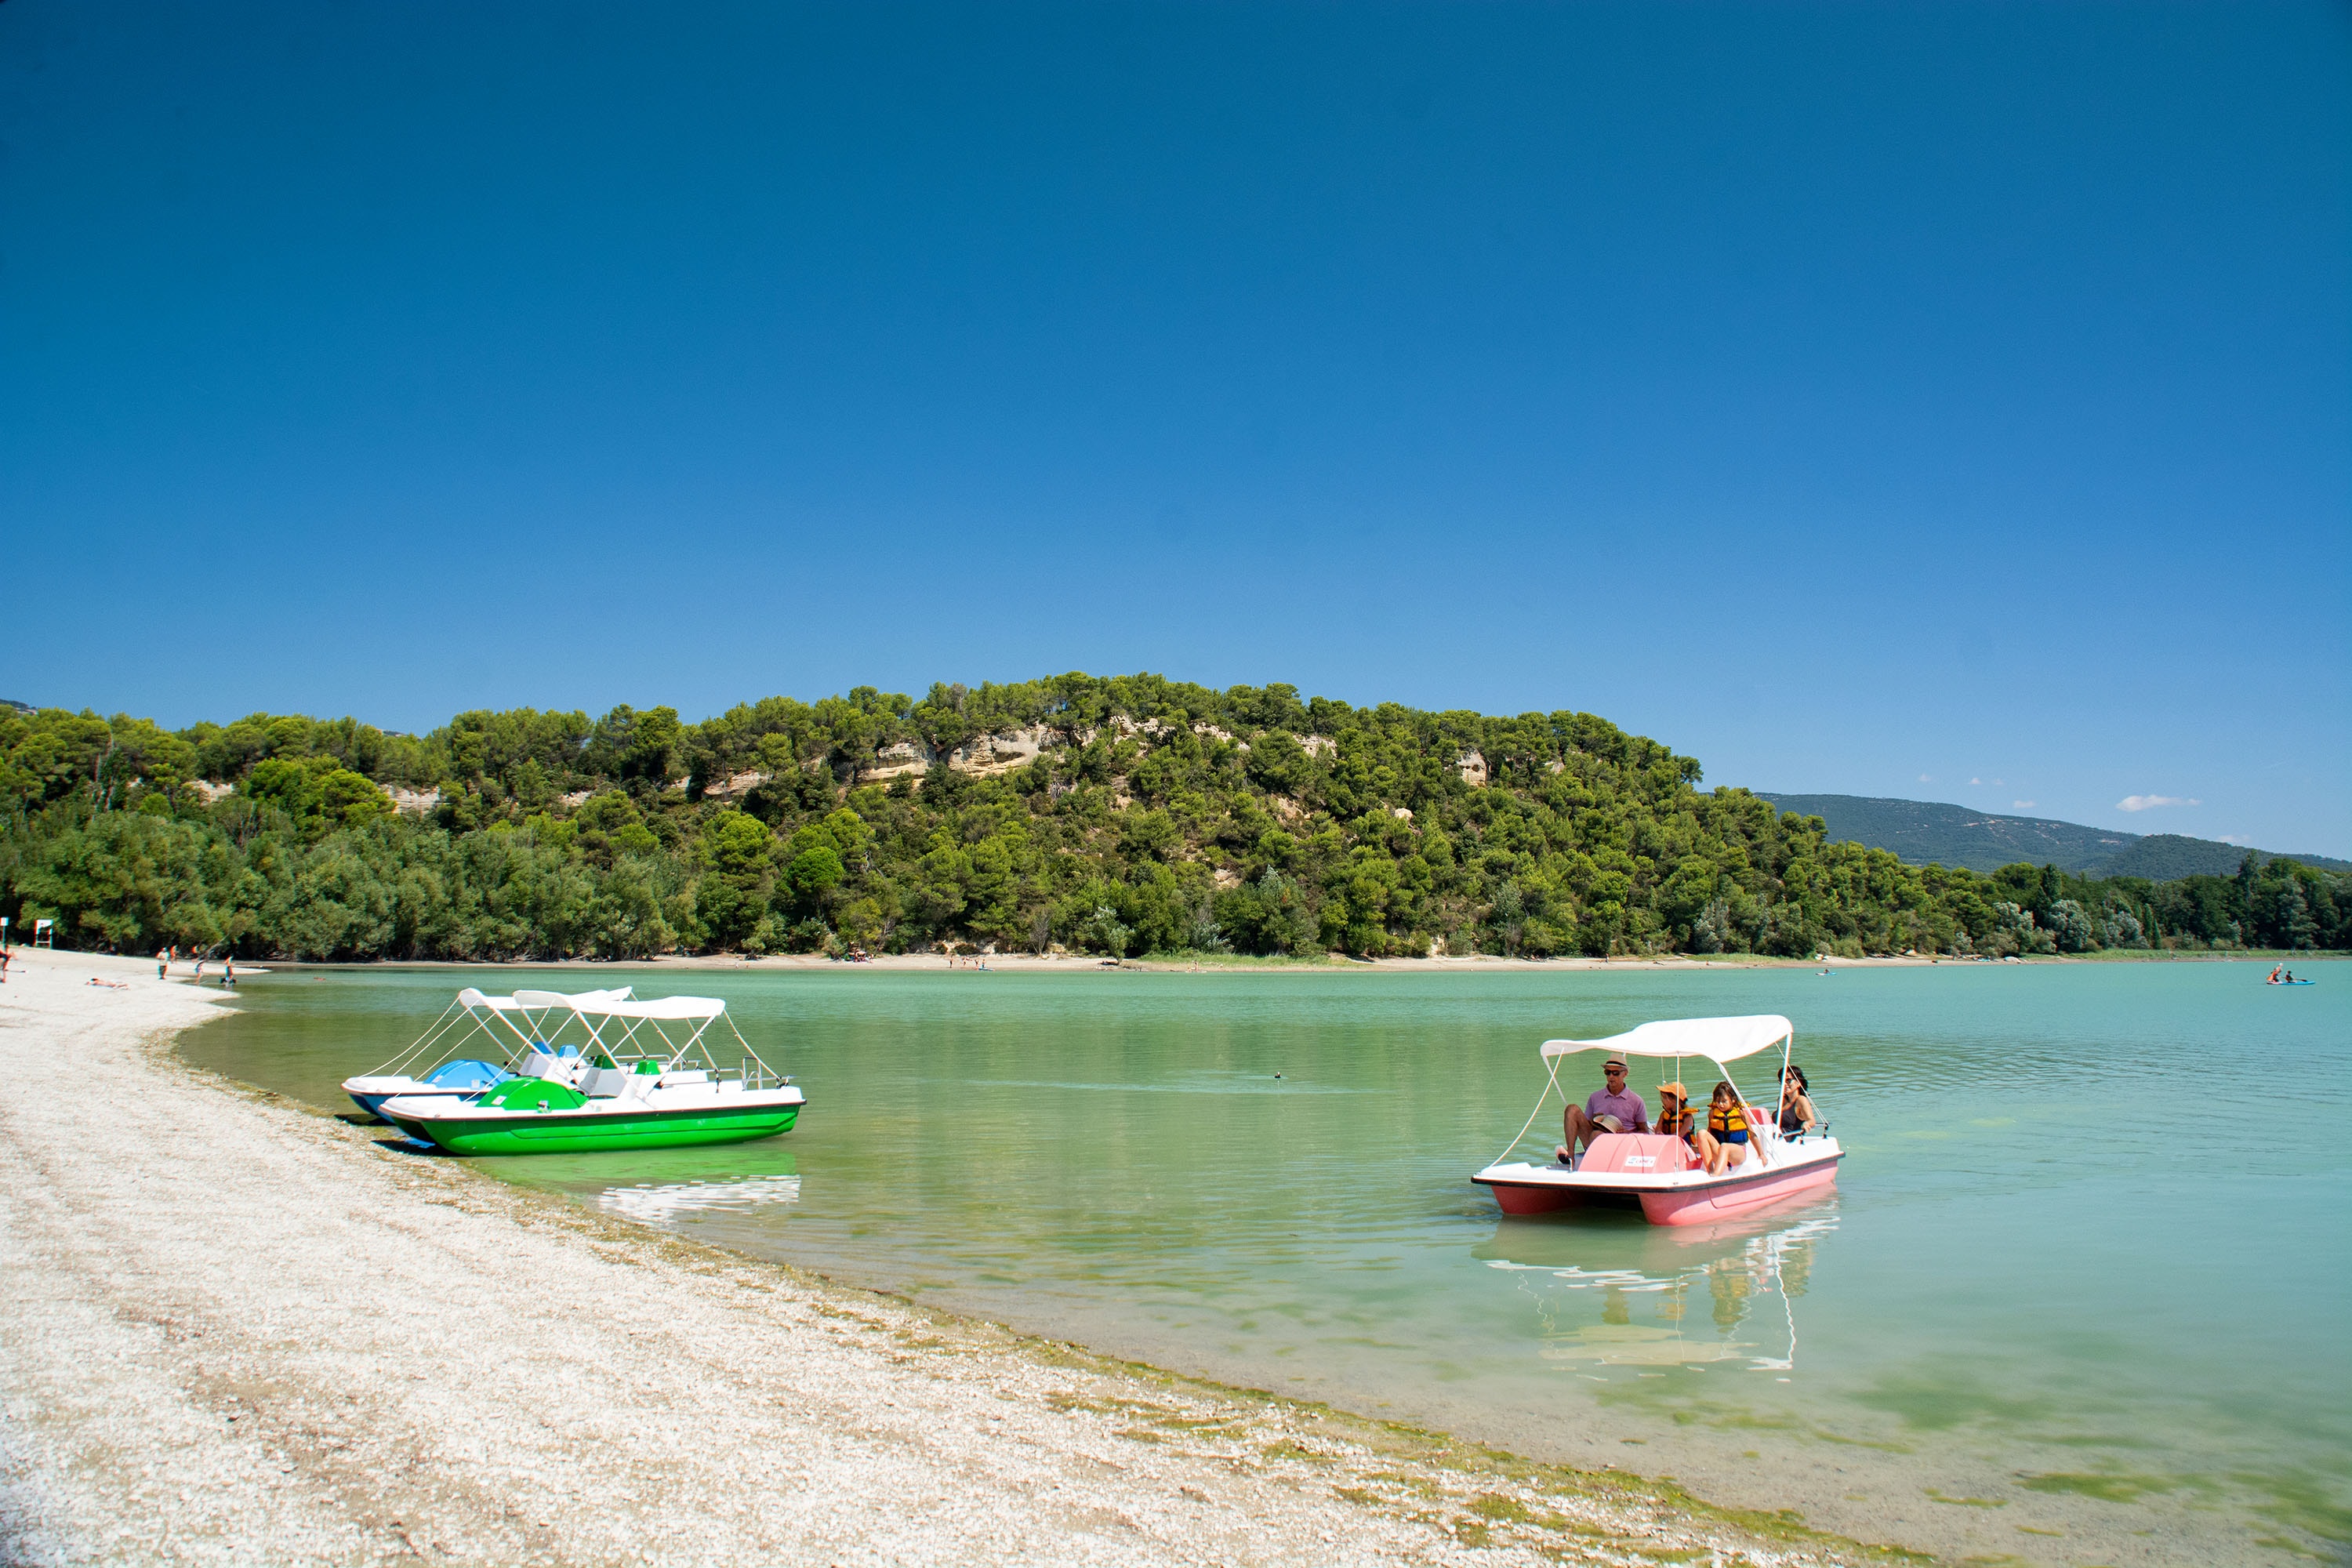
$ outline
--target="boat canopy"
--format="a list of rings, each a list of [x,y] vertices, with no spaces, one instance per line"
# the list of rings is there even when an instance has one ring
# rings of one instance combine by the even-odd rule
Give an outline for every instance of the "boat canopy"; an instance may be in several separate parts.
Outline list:
[[[577,1011],[594,1011],[605,1005],[630,998],[633,987],[624,987],[575,994],[520,990],[511,996],[491,996],[472,986],[460,990],[457,1002],[469,1008],[480,1008],[495,1013],[539,1011],[551,1007]]]
[[[644,1020],[712,1020],[723,1015],[727,1006],[722,999],[682,995],[638,1000],[623,998],[593,1005],[575,998],[575,1011],[598,1016]]]
[[[615,989],[572,994],[519,989],[511,998],[486,997],[470,991],[459,998],[480,997],[477,1003],[517,1036],[522,1048],[540,1048],[542,1035],[552,1040],[546,1020],[557,1013],[570,1013],[586,1032],[589,1044],[609,1054],[629,1047],[640,1029],[650,1025],[652,1037],[672,1052],[692,1047],[726,1009],[722,999],[682,995],[636,1000],[628,986]],[[682,1038],[674,1038],[663,1026],[666,1023],[693,1026]],[[526,1026],[519,1027],[503,1014],[520,1013]]]
[[[740,1049],[747,1075],[755,1068],[761,1081],[784,1082],[757,1056],[727,1015],[726,1002],[715,997],[679,996],[637,999],[628,986],[572,994],[520,988],[510,996],[494,995],[467,986],[423,1037],[373,1076],[395,1075],[419,1060],[478,1032],[504,1055],[509,1069],[526,1071],[535,1055],[555,1059],[596,1055],[610,1068],[657,1058],[665,1070],[700,1062],[703,1070],[718,1070],[703,1041],[713,1026],[722,1027]],[[562,1039],[567,1030],[581,1037],[571,1044]]]
[[[1619,1035],[1595,1040],[1556,1039],[1545,1042],[1539,1051],[1545,1059],[1587,1051],[1606,1051],[1622,1055],[1657,1058],[1704,1057],[1722,1065],[1772,1048],[1793,1035],[1793,1026],[1787,1017],[1776,1015],[1653,1021]]]

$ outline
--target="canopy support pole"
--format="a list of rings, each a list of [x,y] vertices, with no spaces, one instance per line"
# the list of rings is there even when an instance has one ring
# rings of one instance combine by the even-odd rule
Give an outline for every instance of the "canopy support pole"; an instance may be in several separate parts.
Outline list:
[[[414,1043],[367,1076],[389,1076],[394,1068],[404,1066],[424,1052],[445,1029],[448,1023],[450,1014],[460,1005],[453,1001],[430,1028]]]
[[[1517,1149],[1533,1125],[1535,1120],[1543,1110],[1552,1093],[1557,1090],[1558,1058],[1549,1058],[1547,1086],[1520,1131],[1492,1163],[1500,1163],[1502,1160]]]

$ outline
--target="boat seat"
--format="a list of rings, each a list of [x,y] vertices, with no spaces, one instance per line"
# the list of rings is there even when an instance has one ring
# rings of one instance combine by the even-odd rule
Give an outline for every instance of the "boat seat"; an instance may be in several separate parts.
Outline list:
[[[584,1093],[596,1098],[614,1098],[624,1093],[632,1076],[624,1069],[591,1068],[583,1073],[578,1086]]]
[[[1594,1139],[1576,1168],[1581,1173],[1636,1175],[1670,1173],[1690,1168],[1693,1162],[1689,1148],[1681,1139],[1663,1134],[1605,1133]]]

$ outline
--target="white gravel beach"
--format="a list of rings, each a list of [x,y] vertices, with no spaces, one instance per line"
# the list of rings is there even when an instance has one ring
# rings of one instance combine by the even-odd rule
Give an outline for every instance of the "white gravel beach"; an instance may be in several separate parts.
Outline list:
[[[578,1563],[1249,1563],[1863,1562],[1879,1554],[1704,1508],[1669,1488],[1538,1467],[1431,1436],[1117,1363],[703,1247],[478,1175],[461,1162],[388,1152],[383,1135],[198,1073],[170,1055],[169,1038],[225,1000],[155,976],[152,963],[17,950],[0,1005],[0,1562],[16,1563],[478,1562]]]

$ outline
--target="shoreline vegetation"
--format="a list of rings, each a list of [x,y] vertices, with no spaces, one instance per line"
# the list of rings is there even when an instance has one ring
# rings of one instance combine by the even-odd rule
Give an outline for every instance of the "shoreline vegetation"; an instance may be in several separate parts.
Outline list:
[[[1303,956],[1187,952],[1115,960],[1070,952],[950,955],[935,952],[886,953],[855,961],[824,954],[741,954],[725,952],[701,954],[665,953],[635,960],[566,958],[367,960],[356,963],[275,959],[268,969],[248,967],[243,973],[384,967],[450,969],[606,967],[614,963],[684,970],[803,970],[864,969],[934,972],[962,970],[1081,974],[1102,972],[1254,973],[1512,973],[1628,971],[1861,970],[1965,965],[1993,961],[1914,954],[1853,958],[1832,955],[1791,959],[1744,954],[1671,954],[1651,957],[1509,959],[1497,956],[1357,959],[1338,952]],[[2037,954],[1998,961],[2032,965],[2197,963],[2339,963],[2352,954],[2321,950],[2218,949],[2214,950],[2106,950],[2071,954]]]
[[[1921,1555],[1813,1532],[1793,1517],[1717,1508],[1669,1480],[1533,1462],[1437,1433],[1124,1362],[688,1241],[438,1161],[388,1153],[375,1133],[186,1065],[172,1038],[218,1013],[218,995],[156,979],[144,961],[34,951],[10,973],[0,1061],[23,1100],[0,1126],[0,1164],[15,1201],[0,1211],[0,1364],[12,1436],[0,1469],[0,1555],[11,1561],[355,1561],[389,1553],[467,1560],[977,1560],[1206,1563],[1707,1561],[1756,1564],[1918,1563]],[[496,1323],[578,1323],[597,1336],[589,1356],[567,1334],[484,1334]],[[207,1159],[185,1158],[185,1129],[204,1127]]]
[[[1335,953],[1312,956],[1187,953],[1111,960],[1083,954],[995,953],[958,958],[936,952],[886,953],[856,963],[825,955],[774,954],[753,957],[720,952],[701,954],[660,954],[635,960],[513,958],[501,960],[443,959],[331,961],[273,960],[268,968],[247,967],[241,974],[383,968],[445,970],[608,968],[615,964],[680,971],[806,971],[971,972],[1080,974],[1106,973],[1243,974],[1519,974],[1570,972],[1822,970],[1855,971],[1938,966],[1969,966],[1983,961],[1929,956],[1782,959],[1739,955],[1515,960],[1492,957],[1363,960]],[[2125,950],[2007,959],[2003,963],[2046,966],[2221,963],[2307,964],[2345,961],[2346,953],[2309,950]],[[184,961],[174,972],[184,975],[190,966]]]
[[[2149,952],[2305,955],[2352,948],[2352,875],[2249,853],[2233,876],[2094,879],[2022,863],[1990,872],[1906,864],[1738,787],[1702,790],[1699,763],[1583,712],[1491,716],[1303,700],[1286,685],[1213,689],[1160,678],[1071,675],[1004,685],[936,685],[920,700],[864,687],[812,704],[775,696],[690,725],[670,710],[467,712],[420,738],[344,720],[261,714],[173,731],[129,716],[0,710],[0,908],[21,940],[42,919],[70,949],[313,961],[640,961],[667,956],[1081,955],[1097,960],[1463,961],[1961,959]]]

